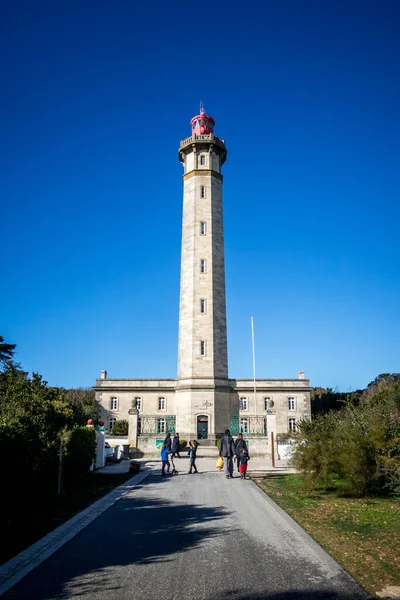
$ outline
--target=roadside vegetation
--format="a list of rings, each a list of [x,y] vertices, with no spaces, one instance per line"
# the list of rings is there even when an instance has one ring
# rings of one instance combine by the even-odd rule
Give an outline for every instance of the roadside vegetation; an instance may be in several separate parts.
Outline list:
[[[105,476],[89,473],[96,448],[96,433],[85,425],[89,417],[97,421],[98,413],[93,391],[84,389],[70,390],[49,387],[39,374],[34,373],[31,377],[14,361],[15,345],[6,343],[0,335],[0,450],[2,474],[2,507],[1,525],[3,539],[8,541],[0,547],[0,563],[4,562],[69,518],[120,482],[115,478],[103,480]]]
[[[381,374],[364,389],[347,395],[320,389],[313,394],[313,420],[299,422],[294,438],[292,465],[298,470],[296,475],[268,475],[263,478],[255,476],[257,484],[291,516],[373,595],[389,585],[400,585],[400,374]]]
[[[283,509],[332,556],[373,596],[387,586],[400,584],[400,501],[391,496],[342,497],[336,492],[315,487],[311,492],[302,475],[282,474],[271,474],[261,477],[255,474],[253,478],[263,491]]]
[[[295,442],[292,463],[299,472],[303,474],[305,486],[309,489],[317,489],[334,490],[342,494],[361,496],[372,493],[400,496],[400,374],[384,374],[377,377],[363,392],[342,398],[341,406],[334,410],[318,414],[310,421],[304,420],[298,423],[297,432],[293,435]]]

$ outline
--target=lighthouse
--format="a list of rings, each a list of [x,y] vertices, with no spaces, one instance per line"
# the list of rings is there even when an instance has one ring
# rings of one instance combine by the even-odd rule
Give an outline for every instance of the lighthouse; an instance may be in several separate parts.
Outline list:
[[[304,372],[300,370],[298,378],[270,379],[246,379],[228,378],[227,335],[222,188],[223,184],[223,167],[227,157],[225,142],[214,134],[215,121],[201,105],[199,113],[190,120],[190,136],[180,142],[178,156],[183,169],[183,196],[177,376],[173,379],[109,378],[105,369],[94,387],[101,417],[105,423],[111,440],[114,425],[119,420],[128,420],[128,434],[126,442],[137,455],[158,456],[166,435],[179,433],[181,440],[199,440],[202,456],[218,455],[217,440],[227,427],[233,435],[244,434],[252,454],[269,458],[273,464],[274,456],[284,456],[284,443],[279,445],[279,436],[295,431],[298,420],[311,417],[309,380],[304,378]],[[296,340],[300,351],[302,340]]]
[[[177,428],[186,435],[201,435],[211,440],[227,426],[229,396],[224,251],[222,188],[223,182],[222,167],[225,162],[227,153],[224,141],[214,134],[215,121],[201,106],[200,113],[190,120],[191,135],[180,143],[178,156],[183,168],[183,206],[178,351],[178,371],[176,392]]]

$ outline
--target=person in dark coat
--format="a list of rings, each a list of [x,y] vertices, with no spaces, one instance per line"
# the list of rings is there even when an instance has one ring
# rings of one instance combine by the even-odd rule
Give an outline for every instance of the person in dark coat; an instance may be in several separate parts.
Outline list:
[[[250,456],[249,455],[246,447],[243,447],[240,454],[240,475],[242,479],[246,479],[246,475],[248,462],[250,460]]]
[[[167,433],[165,440],[164,439],[163,445],[167,450],[171,451],[172,444],[171,435],[170,433]]]
[[[220,444],[220,450],[219,455],[224,458],[224,471],[227,479],[233,478],[233,457],[235,453],[234,441],[230,433],[229,429],[225,429],[225,434],[221,437]]]
[[[240,470],[240,460],[241,452],[242,448],[246,448],[246,443],[243,437],[242,433],[239,433],[234,443],[235,454],[236,458],[237,467],[238,473]]]
[[[176,455],[179,459],[180,457],[179,451],[180,447],[179,433],[176,433],[173,438],[172,443],[171,449],[172,451],[172,460]]]

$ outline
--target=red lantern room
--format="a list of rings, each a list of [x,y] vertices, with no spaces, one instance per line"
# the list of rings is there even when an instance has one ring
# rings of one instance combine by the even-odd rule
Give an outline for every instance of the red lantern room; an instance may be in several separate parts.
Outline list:
[[[213,133],[215,122],[213,118],[205,114],[204,106],[201,103],[200,110],[200,114],[192,118],[190,123],[192,128],[192,134],[200,135],[209,134]]]

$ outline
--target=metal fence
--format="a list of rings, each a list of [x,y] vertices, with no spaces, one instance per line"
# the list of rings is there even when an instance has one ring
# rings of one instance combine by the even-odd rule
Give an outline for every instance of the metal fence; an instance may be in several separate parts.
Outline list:
[[[176,415],[144,415],[138,417],[138,435],[160,435],[168,433],[174,434],[176,426]]]
[[[230,418],[230,431],[232,436],[235,436],[241,433],[248,436],[254,436],[262,437],[267,436],[267,420],[265,416],[252,416],[234,416]]]

